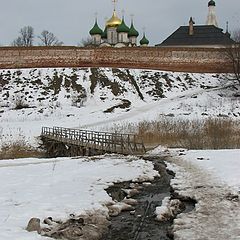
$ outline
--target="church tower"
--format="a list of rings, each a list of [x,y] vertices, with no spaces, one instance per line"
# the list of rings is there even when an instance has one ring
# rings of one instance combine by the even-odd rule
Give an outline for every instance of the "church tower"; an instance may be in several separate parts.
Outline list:
[[[105,19],[105,21],[106,21],[104,30],[101,29],[98,24],[97,17],[96,17],[94,26],[92,28],[89,32],[92,38],[92,45],[102,47],[118,47],[116,48],[125,47],[130,47],[137,46],[137,39],[139,35],[138,31],[135,28],[133,23],[133,19],[132,19],[130,28],[125,22],[124,16],[124,12],[123,11],[123,15],[121,20],[117,15],[116,6],[118,0],[111,0],[114,4],[113,12],[112,16],[109,20]],[[145,35],[145,34],[140,42],[141,46],[148,46],[149,42]]]
[[[205,24],[209,25],[213,25],[217,27],[218,27],[216,15],[215,10],[216,4],[214,0],[210,0],[208,3],[208,10],[207,23]]]
[[[116,11],[116,4],[117,0],[113,0],[114,5],[114,9],[112,17],[106,22],[107,32],[107,42],[112,45],[114,45],[118,43],[118,35],[117,28],[122,22],[122,20],[118,18]]]
[[[101,44],[101,39],[103,32],[100,27],[99,28],[97,21],[97,17],[95,20],[95,23],[93,27],[89,32],[90,36],[91,34],[92,39],[92,43],[93,45],[97,45],[97,46]]]

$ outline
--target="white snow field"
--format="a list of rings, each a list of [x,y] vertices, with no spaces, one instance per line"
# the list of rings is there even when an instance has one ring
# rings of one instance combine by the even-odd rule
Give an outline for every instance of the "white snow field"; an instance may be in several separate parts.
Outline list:
[[[47,239],[35,233],[30,233],[25,230],[28,222],[33,216],[42,219],[51,216],[55,219],[60,218],[64,220],[68,218],[70,214],[83,214],[86,210],[91,211],[100,210],[104,212],[108,211],[104,204],[112,200],[104,189],[116,182],[132,180],[146,181],[151,180],[159,174],[153,168],[153,164],[148,161],[140,160],[134,157],[123,157],[116,155],[107,155],[102,157],[82,158],[33,159],[5,160],[0,161],[0,214],[1,218],[0,231],[0,240],[26,240]]]

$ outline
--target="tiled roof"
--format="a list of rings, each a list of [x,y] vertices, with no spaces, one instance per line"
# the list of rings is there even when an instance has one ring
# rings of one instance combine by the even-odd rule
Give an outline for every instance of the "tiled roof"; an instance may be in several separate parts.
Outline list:
[[[160,44],[156,45],[157,46],[163,46],[184,45],[222,45],[235,43],[232,39],[227,36],[227,34],[223,33],[223,30],[213,25],[197,25],[199,26],[194,26],[194,33],[193,35],[189,35],[189,26],[182,26],[180,27],[172,34],[165,40]]]

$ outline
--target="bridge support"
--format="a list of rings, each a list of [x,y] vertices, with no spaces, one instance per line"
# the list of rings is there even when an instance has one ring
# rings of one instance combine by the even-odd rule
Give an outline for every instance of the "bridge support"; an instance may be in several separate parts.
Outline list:
[[[49,139],[45,137],[42,136],[41,138],[42,144],[41,143],[41,148],[45,150],[46,152],[47,157],[53,158],[58,157],[65,157],[84,156],[88,156],[101,155],[107,153],[106,151],[97,149],[95,148],[81,146],[68,143],[63,143],[55,140]]]

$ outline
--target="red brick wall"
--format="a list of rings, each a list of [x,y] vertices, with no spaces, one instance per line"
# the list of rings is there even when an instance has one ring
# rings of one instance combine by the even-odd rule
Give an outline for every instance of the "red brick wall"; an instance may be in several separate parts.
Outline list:
[[[142,48],[138,47],[134,48],[90,48],[68,47],[34,47],[28,48],[4,47],[0,47],[0,69],[13,68],[25,68],[66,67],[107,67],[151,69],[176,71],[195,72],[214,72],[218,73],[223,72],[231,72],[231,63],[226,60],[225,54],[223,49],[205,48],[162,48],[154,47]]]

